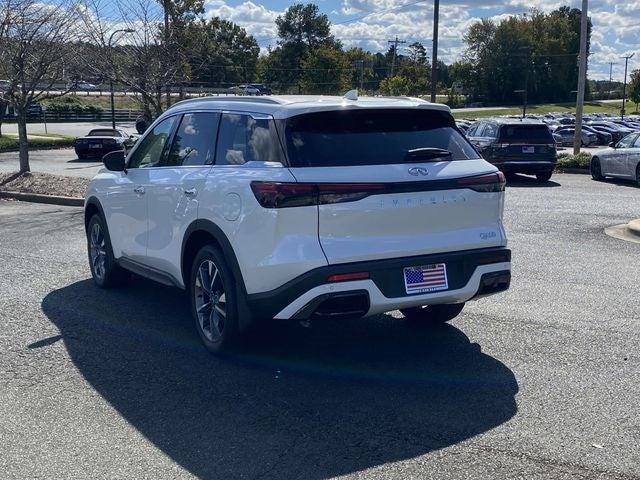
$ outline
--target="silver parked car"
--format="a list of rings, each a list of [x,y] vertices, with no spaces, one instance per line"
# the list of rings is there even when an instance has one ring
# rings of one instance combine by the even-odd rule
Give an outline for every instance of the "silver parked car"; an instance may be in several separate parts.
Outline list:
[[[626,136],[616,143],[612,143],[610,148],[599,150],[593,154],[591,162],[591,175],[594,180],[602,180],[606,177],[612,177],[628,179],[633,179],[640,187],[640,133],[633,133]]]

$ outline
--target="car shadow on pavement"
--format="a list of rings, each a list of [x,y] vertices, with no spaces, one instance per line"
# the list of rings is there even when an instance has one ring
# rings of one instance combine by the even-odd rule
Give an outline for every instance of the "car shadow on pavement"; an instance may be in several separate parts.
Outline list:
[[[562,185],[556,181],[550,180],[543,182],[538,181],[535,177],[517,174],[513,175],[510,175],[507,180],[507,187],[524,188],[542,188],[559,187]]]
[[[518,385],[512,370],[486,353],[452,324],[418,330],[389,315],[366,319],[314,324],[312,328],[280,323],[269,330],[269,339],[233,355],[213,357],[201,347],[187,310],[185,293],[136,278],[127,288],[107,291],[97,289],[88,279],[51,292],[42,301],[43,312],[59,329],[73,363],[90,384],[119,414],[179,465],[200,478],[327,478],[415,457],[457,443],[501,425],[515,415]]]

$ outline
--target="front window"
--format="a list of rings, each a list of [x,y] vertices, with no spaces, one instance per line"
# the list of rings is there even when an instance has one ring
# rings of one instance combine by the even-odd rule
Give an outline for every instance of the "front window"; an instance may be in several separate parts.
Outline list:
[[[423,110],[415,109],[349,109],[305,114],[293,117],[284,121],[285,143],[291,165],[295,167],[320,167],[399,164],[405,163],[409,151],[424,148],[442,149],[451,152],[451,157],[443,157],[448,160],[462,160],[479,158],[476,152],[466,139],[455,127],[455,122],[449,113],[436,110]]]
[[[175,120],[175,117],[169,117],[157,124],[141,141],[129,160],[128,168],[134,168],[153,167],[158,166],[161,161],[165,146],[172,131]]]
[[[617,148],[630,148],[633,144],[637,136],[637,134],[630,134],[620,140],[617,145]]]
[[[212,164],[215,153],[215,140],[219,117],[219,113],[206,113],[192,113],[184,115],[177,130],[172,144],[167,157],[167,166],[188,166]]]

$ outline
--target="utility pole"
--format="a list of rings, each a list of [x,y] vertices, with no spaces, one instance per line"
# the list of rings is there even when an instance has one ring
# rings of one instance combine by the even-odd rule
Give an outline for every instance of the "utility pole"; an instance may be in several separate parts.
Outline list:
[[[633,54],[622,57],[620,57],[625,59],[625,69],[624,73],[623,92],[621,115],[622,120],[624,120],[625,109],[626,97],[626,90],[627,74],[628,60],[634,56],[634,52]]]
[[[164,20],[164,30],[165,53],[168,57],[172,57],[172,52],[168,51],[171,47],[170,14],[169,16],[170,0],[163,0]],[[166,86],[166,108],[168,109],[171,105],[171,87],[168,83]]]
[[[431,96],[430,100],[433,104],[436,102],[437,84],[437,68],[438,34],[439,12],[439,0],[434,0],[434,13],[433,36],[433,50],[432,54],[431,77]]]
[[[574,142],[574,155],[579,154],[582,142],[582,121],[585,87],[587,71],[587,37],[588,15],[588,0],[582,0],[581,24],[580,35],[580,47],[578,87],[576,105],[576,118]]]
[[[610,99],[612,86],[612,68],[614,64],[617,64],[614,62],[609,62],[610,68],[610,72],[608,89],[608,93],[607,98]]]
[[[391,68],[390,73],[390,77],[393,77],[398,46],[400,44],[406,44],[407,42],[403,40],[399,40],[397,36],[396,36],[394,40],[388,40],[388,43],[394,45],[392,60]]]

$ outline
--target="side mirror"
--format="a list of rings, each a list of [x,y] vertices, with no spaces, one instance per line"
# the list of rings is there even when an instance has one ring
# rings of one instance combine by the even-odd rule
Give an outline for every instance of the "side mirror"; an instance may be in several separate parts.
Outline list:
[[[103,162],[106,168],[110,171],[125,171],[125,153],[122,149],[117,151],[113,151],[103,156]]]
[[[616,148],[616,142],[610,142],[609,145],[609,147]]]

